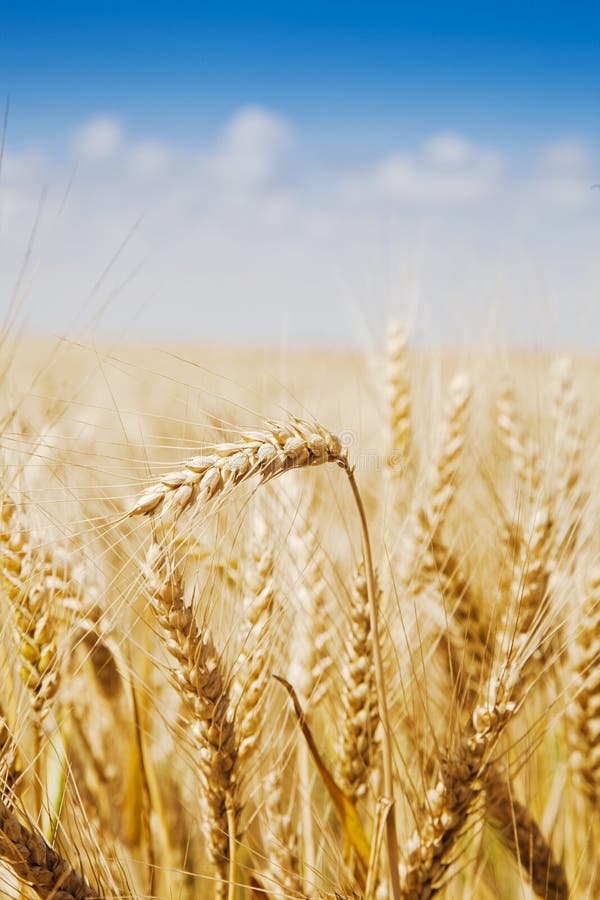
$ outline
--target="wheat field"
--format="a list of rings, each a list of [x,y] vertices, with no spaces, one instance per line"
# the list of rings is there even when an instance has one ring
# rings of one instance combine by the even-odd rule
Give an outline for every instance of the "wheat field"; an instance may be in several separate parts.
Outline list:
[[[2,446],[0,640],[0,893],[7,898],[265,898],[592,898],[600,895],[598,807],[600,795],[600,569],[597,496],[597,362],[591,358],[490,348],[435,353],[414,346],[401,326],[391,323],[386,341],[359,352],[176,347],[173,351],[6,337],[2,341]]]

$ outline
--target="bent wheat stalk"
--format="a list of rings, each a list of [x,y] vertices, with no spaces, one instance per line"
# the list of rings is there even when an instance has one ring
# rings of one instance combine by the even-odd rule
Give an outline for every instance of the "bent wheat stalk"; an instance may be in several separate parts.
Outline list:
[[[196,511],[201,504],[219,499],[241,484],[256,476],[262,484],[289,470],[330,463],[338,464],[346,473],[359,517],[371,630],[373,638],[373,658],[379,713],[382,726],[383,787],[385,798],[390,803],[386,824],[387,852],[393,899],[400,900],[399,863],[394,804],[392,741],[385,686],[384,670],[379,635],[377,597],[369,532],[364,506],[352,467],[339,439],[316,422],[310,423],[292,416],[287,424],[269,423],[269,430],[248,433],[241,442],[212,445],[206,454],[189,460],[177,471],[168,474],[142,494],[129,511],[129,516],[171,514],[176,518],[187,510]]]

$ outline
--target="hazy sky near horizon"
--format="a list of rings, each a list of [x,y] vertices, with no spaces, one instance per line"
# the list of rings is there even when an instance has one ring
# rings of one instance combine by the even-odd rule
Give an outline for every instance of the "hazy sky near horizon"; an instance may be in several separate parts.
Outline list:
[[[596,346],[600,339],[600,191],[591,188],[600,181],[600,10],[591,4],[456,3],[231,3],[37,2],[2,0],[0,7],[0,97],[7,98],[8,111],[0,185],[0,310],[19,305],[19,321],[40,332],[117,334],[154,340],[345,343],[379,336],[389,315],[397,314],[425,342],[489,339],[540,345],[551,343]]]

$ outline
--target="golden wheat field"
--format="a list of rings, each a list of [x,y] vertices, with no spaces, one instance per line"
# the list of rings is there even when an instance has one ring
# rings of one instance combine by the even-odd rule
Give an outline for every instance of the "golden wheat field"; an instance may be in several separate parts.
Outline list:
[[[600,553],[598,494],[598,363],[592,358],[495,350],[424,352],[392,323],[386,342],[360,352],[176,348],[169,350],[4,338],[1,349],[0,894],[8,898],[228,898],[505,898],[600,897],[598,808],[600,795]]]

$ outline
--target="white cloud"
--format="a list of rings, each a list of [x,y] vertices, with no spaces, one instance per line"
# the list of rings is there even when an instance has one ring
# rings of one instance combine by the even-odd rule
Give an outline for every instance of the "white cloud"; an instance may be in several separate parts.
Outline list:
[[[164,174],[169,164],[171,158],[171,154],[168,147],[163,143],[156,141],[143,141],[132,146],[129,155],[129,163],[131,170],[134,174],[144,178],[155,178]]]
[[[364,318],[383,320],[395,302],[418,284],[432,310],[432,335],[450,337],[457,321],[472,329],[485,318],[481,296],[502,296],[502,314],[519,316],[532,297],[530,270],[541,271],[548,284],[583,299],[587,295],[582,273],[592,270],[600,240],[600,195],[588,187],[600,178],[600,162],[587,146],[573,138],[542,145],[529,166],[453,131],[433,134],[411,152],[390,147],[388,152],[351,169],[341,149],[335,166],[303,161],[295,151],[293,125],[271,110],[249,106],[236,111],[207,145],[182,147],[157,136],[132,139],[117,118],[97,116],[82,125],[75,138],[78,157],[92,164],[79,167],[65,207],[60,204],[74,164],[68,152],[57,166],[43,148],[9,157],[0,190],[0,296],[9,296],[25,252],[44,182],[51,188],[31,265],[38,266],[29,297],[38,327],[64,328],[114,256],[95,296],[99,302],[116,292],[119,299],[103,315],[104,327],[119,330],[150,297],[157,298],[139,319],[140,329],[165,338],[277,340],[285,328],[291,340],[343,340],[353,335],[349,301],[364,306]],[[466,313],[451,315],[451,303],[460,295]],[[117,251],[139,219],[142,223],[119,255]],[[424,256],[423,271],[415,278],[413,258]],[[387,268],[386,250],[401,262]],[[413,272],[408,288],[401,272]],[[129,278],[143,260],[142,271]],[[596,275],[589,282],[597,290]]]
[[[462,135],[452,132],[444,132],[431,136],[425,143],[423,148],[424,156],[435,165],[444,166],[459,166],[469,162],[472,157],[472,146]]]
[[[73,147],[77,157],[86,162],[94,163],[108,161],[117,154],[123,145],[124,137],[122,125],[117,118],[106,115],[99,115],[86,122],[76,131],[73,141]]]
[[[571,138],[554,141],[541,148],[540,161],[543,168],[555,171],[574,173],[581,173],[589,167],[590,157],[585,145],[579,140]]]
[[[587,208],[592,209],[597,199],[589,188],[595,179],[593,158],[584,143],[574,138],[566,138],[547,143],[539,149],[537,165],[531,183],[531,192],[539,205],[550,206],[569,212],[583,211]]]
[[[386,201],[397,204],[424,204],[429,207],[470,204],[488,198],[497,190],[502,169],[502,163],[498,154],[472,146],[464,137],[453,133],[435,134],[425,142],[421,150],[411,155],[404,153],[391,154],[346,180],[346,194],[359,202]]]
[[[283,118],[263,108],[255,106],[249,106],[241,109],[234,114],[224,130],[222,138],[208,161],[212,174],[237,187],[251,188],[260,187],[271,180],[276,175],[283,155],[291,143],[291,128]]]

